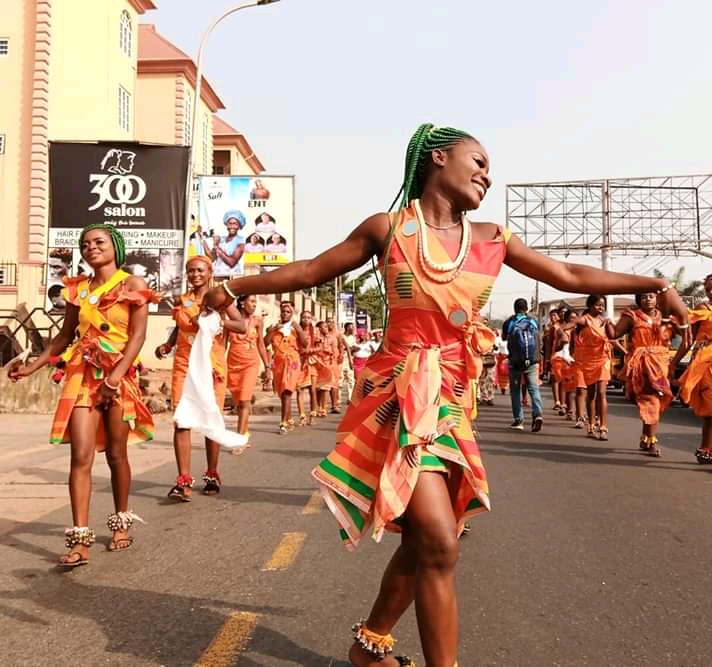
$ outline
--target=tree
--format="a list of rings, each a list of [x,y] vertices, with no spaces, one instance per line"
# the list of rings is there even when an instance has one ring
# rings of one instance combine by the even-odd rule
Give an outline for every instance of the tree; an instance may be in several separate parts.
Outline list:
[[[681,297],[688,297],[692,299],[697,299],[705,296],[703,280],[693,280],[689,282],[685,282],[685,267],[679,267],[671,276],[667,276],[658,269],[654,269],[654,273],[655,277],[667,280],[676,290]]]

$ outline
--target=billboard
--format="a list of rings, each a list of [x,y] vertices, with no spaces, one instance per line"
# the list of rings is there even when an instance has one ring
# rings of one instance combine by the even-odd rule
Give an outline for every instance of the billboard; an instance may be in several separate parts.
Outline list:
[[[215,260],[214,271],[216,277],[242,275],[245,266],[272,266],[284,264],[294,261],[295,253],[294,214],[294,176],[265,176],[202,176],[198,178],[197,203],[189,253],[194,254],[212,254]]]
[[[188,163],[188,147],[148,145],[131,142],[87,143],[80,142],[49,142],[50,210],[46,285],[48,308],[60,312],[64,307],[60,294],[63,277],[91,273],[90,267],[82,260],[78,245],[81,229],[89,224],[102,223],[114,225],[122,232],[126,242],[126,258],[124,269],[145,279],[149,286],[164,297],[160,307],[164,310],[170,308],[170,298],[180,290],[182,276],[185,206],[185,188]],[[152,303],[154,312],[160,308]]]

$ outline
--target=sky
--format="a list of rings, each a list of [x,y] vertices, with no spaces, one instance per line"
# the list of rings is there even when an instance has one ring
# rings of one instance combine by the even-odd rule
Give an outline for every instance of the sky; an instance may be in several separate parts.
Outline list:
[[[342,240],[363,218],[388,208],[401,184],[405,147],[414,129],[423,122],[454,126],[476,135],[489,152],[494,185],[480,209],[470,214],[471,220],[506,222],[505,184],[561,180],[712,173],[712,132],[708,131],[712,102],[712,51],[709,47],[712,3],[701,0],[600,0],[594,3],[551,0],[488,3],[469,0],[282,0],[274,4],[246,9],[226,18],[208,38],[203,72],[227,107],[219,115],[243,132],[269,173],[296,175],[296,258],[307,258]],[[201,37],[211,20],[238,3],[227,0],[155,0],[159,10],[146,13],[141,21],[155,23],[158,31],[195,59]],[[487,310],[494,317],[507,314],[515,297],[534,295],[534,282],[504,267]],[[710,261],[660,256],[658,267],[669,274],[684,264],[689,279],[708,274]],[[650,273],[655,260],[613,254],[613,270]],[[599,256],[568,257],[568,261],[600,264]],[[556,298],[560,293],[542,284],[539,298]]]

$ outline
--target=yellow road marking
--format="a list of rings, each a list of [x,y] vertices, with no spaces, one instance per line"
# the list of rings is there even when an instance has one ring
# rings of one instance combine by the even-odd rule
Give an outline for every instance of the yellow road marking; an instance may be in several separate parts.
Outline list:
[[[312,493],[309,500],[302,510],[301,514],[305,515],[314,514],[320,512],[324,505],[323,499],[320,491],[317,490]]]
[[[263,566],[262,571],[266,571],[283,570],[289,567],[295,559],[301,548],[306,536],[306,533],[284,533],[282,539],[272,555],[271,559]]]
[[[245,649],[257,625],[258,615],[253,613],[245,612],[234,612],[227,618],[210,644],[200,657],[194,667],[227,667],[234,664],[236,656]]]

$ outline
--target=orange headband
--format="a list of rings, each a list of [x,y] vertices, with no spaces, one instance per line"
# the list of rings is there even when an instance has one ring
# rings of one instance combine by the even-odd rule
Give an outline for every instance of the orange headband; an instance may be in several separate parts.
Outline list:
[[[213,262],[211,258],[207,256],[203,255],[195,255],[197,256],[190,257],[186,263],[186,268],[191,262],[198,261],[203,261],[212,271]]]

